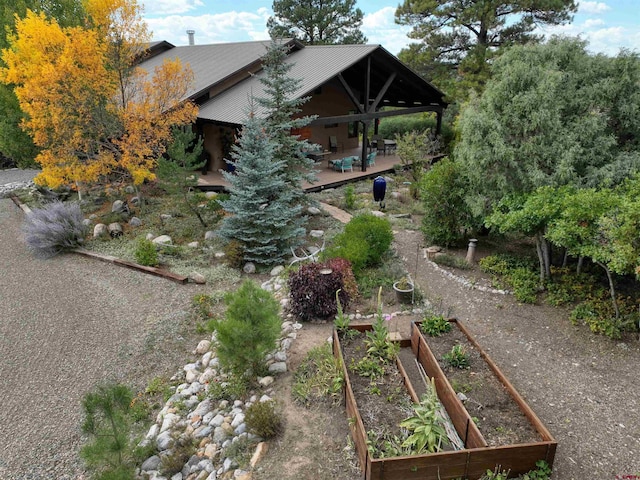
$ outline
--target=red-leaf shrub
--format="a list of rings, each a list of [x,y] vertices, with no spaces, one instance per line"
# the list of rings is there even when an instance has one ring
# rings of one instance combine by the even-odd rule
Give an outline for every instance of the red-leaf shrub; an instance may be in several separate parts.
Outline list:
[[[344,309],[351,299],[344,283],[342,272],[334,269],[326,263],[310,263],[304,265],[296,272],[292,272],[289,276],[288,285],[290,293],[290,308],[292,313],[304,321],[314,318],[326,318],[337,314],[336,291],[340,289],[339,298]]]
[[[343,284],[343,288],[347,293],[351,301],[358,296],[358,287],[352,268],[351,262],[343,258],[337,257],[328,260],[324,263],[327,267],[341,274]]]

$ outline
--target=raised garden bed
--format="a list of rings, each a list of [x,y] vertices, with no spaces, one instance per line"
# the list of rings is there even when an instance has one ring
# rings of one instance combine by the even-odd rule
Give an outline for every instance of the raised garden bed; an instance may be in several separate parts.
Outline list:
[[[367,432],[363,418],[366,411],[361,411],[356,399],[348,367],[343,358],[343,350],[338,335],[334,332],[334,355],[340,359],[345,377],[345,406],[351,432],[362,471],[364,480],[386,480],[417,479],[428,480],[479,479],[483,474],[499,465],[502,470],[510,470],[510,476],[514,477],[536,468],[536,461],[544,460],[552,467],[557,443],[534,413],[500,371],[459,322],[452,321],[470,342],[504,388],[523,416],[529,421],[536,440],[515,444],[490,446],[465,407],[456,394],[417,326],[413,323],[411,339],[399,341],[402,348],[410,346],[414,356],[422,366],[429,377],[433,378],[438,395],[465,447],[463,450],[387,458],[374,458],[367,447]],[[398,360],[398,371],[413,401],[417,401],[416,389],[408,376],[402,361]],[[371,329],[371,325],[351,326],[361,332]]]

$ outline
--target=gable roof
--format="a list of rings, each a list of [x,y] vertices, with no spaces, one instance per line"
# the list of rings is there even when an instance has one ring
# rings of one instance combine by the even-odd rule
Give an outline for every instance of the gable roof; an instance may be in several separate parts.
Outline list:
[[[212,86],[221,82],[260,60],[265,54],[271,40],[260,41],[228,43],[201,45],[175,46],[169,44],[172,48],[167,49],[142,62],[138,65],[148,72],[153,72],[155,68],[161,66],[165,60],[179,59],[183,65],[189,65],[194,75],[194,83],[185,97],[195,99],[207,91]],[[285,43],[293,45],[298,43],[288,39]]]
[[[318,88],[337,79],[340,74],[354,94],[364,104],[364,86],[366,75],[370,71],[370,101],[376,98],[391,76],[395,76],[384,95],[379,106],[408,107],[431,105],[445,106],[444,94],[379,45],[318,45],[304,46],[295,40],[288,39],[282,41],[290,47],[286,62],[293,65],[289,73],[292,78],[300,79],[299,89],[293,94],[296,98],[309,95]],[[201,98],[213,88],[230,79],[238,83],[229,82],[227,88],[201,104],[198,115],[201,120],[240,125],[244,123],[251,98],[263,96],[264,88],[259,79],[265,74],[261,69],[261,60],[270,44],[270,40],[260,41],[174,47],[142,62],[141,67],[150,72],[165,60],[179,58],[183,64],[190,65],[196,81],[186,97],[195,100]],[[261,115],[260,107],[254,105],[256,115]]]

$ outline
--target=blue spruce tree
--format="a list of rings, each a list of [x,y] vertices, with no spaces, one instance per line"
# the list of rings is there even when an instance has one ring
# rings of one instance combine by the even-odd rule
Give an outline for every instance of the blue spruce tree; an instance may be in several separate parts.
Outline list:
[[[288,254],[292,246],[296,247],[305,231],[302,226],[303,218],[300,214],[302,206],[294,201],[295,195],[286,178],[287,162],[275,158],[275,151],[278,147],[265,125],[265,121],[256,117],[253,104],[238,144],[234,145],[231,155],[235,169],[234,173],[224,172],[225,179],[230,183],[230,198],[221,204],[230,215],[224,218],[219,230],[219,235],[226,240],[239,242],[243,250],[244,260],[267,266],[281,263]]]
[[[264,75],[260,79],[264,89],[263,95],[254,99],[265,115],[267,131],[271,134],[275,141],[274,159],[286,163],[285,178],[288,185],[292,190],[295,202],[307,203],[309,199],[304,195],[303,182],[312,182],[316,180],[314,168],[314,161],[307,157],[305,153],[309,146],[308,141],[300,139],[298,135],[292,135],[290,130],[305,127],[312,121],[313,117],[308,116],[296,117],[301,111],[301,106],[308,101],[310,97],[296,98],[302,80],[290,77],[290,71],[294,64],[286,62],[287,54],[285,47],[281,42],[273,39],[263,60]]]

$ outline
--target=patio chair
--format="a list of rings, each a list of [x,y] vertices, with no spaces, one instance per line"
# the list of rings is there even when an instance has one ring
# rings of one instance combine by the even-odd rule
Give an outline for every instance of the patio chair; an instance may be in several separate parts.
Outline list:
[[[353,161],[354,157],[350,156],[349,157],[345,157],[339,160],[337,160],[333,161],[333,169],[337,171],[341,171],[343,173],[347,170],[353,171]]]
[[[375,142],[377,152],[381,152],[384,154],[386,154],[385,148],[385,144],[384,139],[382,135],[374,135],[372,138],[372,142]]]
[[[366,165],[369,166],[371,166],[375,165],[375,160],[377,155],[377,151],[373,151],[367,155],[367,161]]]

